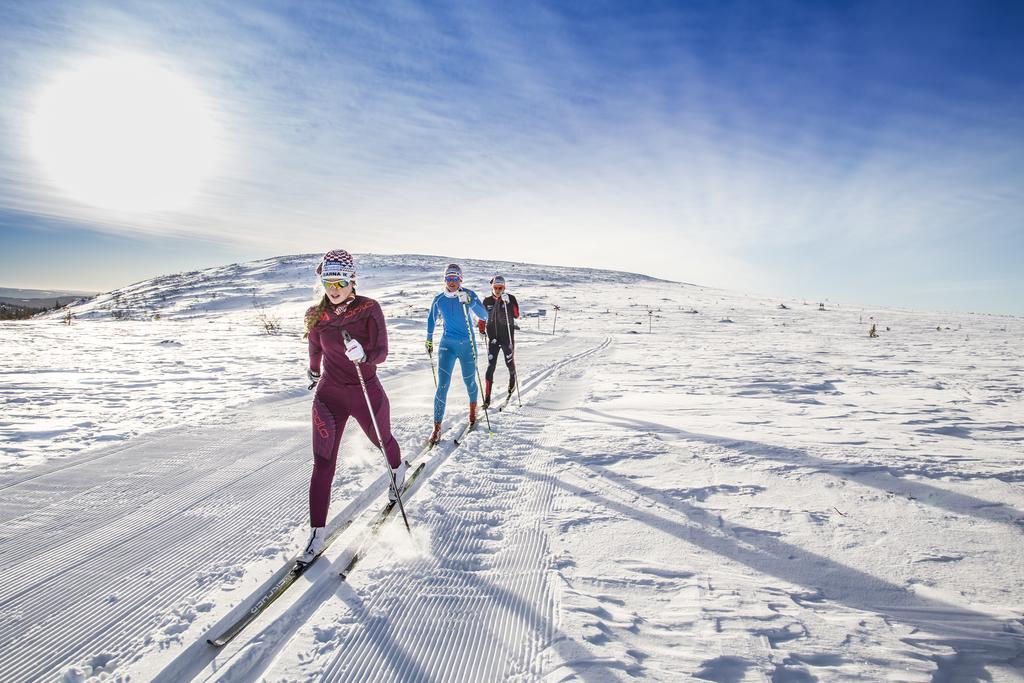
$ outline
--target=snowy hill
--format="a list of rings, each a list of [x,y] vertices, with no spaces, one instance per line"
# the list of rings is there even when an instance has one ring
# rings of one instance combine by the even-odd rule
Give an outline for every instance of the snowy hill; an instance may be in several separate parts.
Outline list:
[[[358,255],[360,291],[381,301],[388,319],[392,353],[381,371],[403,455],[427,466],[406,501],[414,535],[389,524],[346,582],[337,576],[385,489],[380,456],[352,425],[342,444],[331,509],[333,523],[357,520],[309,571],[231,644],[217,651],[205,639],[246,609],[303,542],[311,455],[301,316],[310,301],[314,255],[279,258],[157,278],[69,307],[74,324],[61,324],[66,312],[0,326],[2,534],[0,538],[0,680],[586,680],[1023,680],[1024,660],[1024,319],[895,310],[753,296],[616,272],[465,260],[466,285],[482,293],[495,270],[506,275],[526,314],[517,346],[522,398],[457,448],[449,439],[466,411],[464,389],[456,383],[448,397],[447,440],[428,454],[419,450],[428,429],[434,381],[422,345],[425,312],[447,258]]]
[[[0,423],[0,469],[37,464],[50,457],[61,457],[162,426],[220,419],[223,411],[287,391],[300,391],[307,356],[301,337],[303,312],[312,303],[316,254],[281,257],[159,277],[109,292],[25,322],[0,325],[0,339],[6,383],[0,394],[5,420]],[[390,334],[421,340],[423,335],[425,312],[447,260],[443,257],[360,255],[360,290],[379,300],[391,322]],[[577,268],[465,260],[466,284],[486,294],[488,279],[500,268],[524,294],[524,313],[558,305],[573,307],[580,286],[610,285],[623,280],[652,284],[661,282],[646,276]],[[421,342],[398,348],[389,363],[390,370],[401,370],[409,363],[421,364]],[[72,327],[57,325],[69,312],[73,317]],[[279,327],[278,334],[266,335],[267,322]],[[542,320],[550,328],[554,311],[550,309]],[[615,321],[617,327],[629,327],[633,322]]]
[[[229,312],[252,312],[255,304],[291,311],[309,305],[315,280],[312,271],[321,255],[310,254],[275,258],[159,277],[106,293],[68,308],[77,319],[106,319],[149,320],[155,317],[174,320],[199,318]],[[374,290],[376,298],[383,302],[406,298],[407,294],[434,292],[447,259],[443,257],[414,255],[358,255],[360,289]],[[544,295],[553,293],[559,288],[583,283],[610,284],[624,281],[650,283],[658,280],[642,275],[590,269],[472,260],[460,261],[467,273],[467,284],[474,280],[478,289],[486,293],[488,280],[497,270]],[[62,317],[65,311],[48,316]]]

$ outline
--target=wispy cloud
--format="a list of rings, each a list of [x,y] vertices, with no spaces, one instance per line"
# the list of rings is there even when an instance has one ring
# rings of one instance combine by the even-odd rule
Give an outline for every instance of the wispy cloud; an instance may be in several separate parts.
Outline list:
[[[342,242],[362,251],[424,251],[606,266],[713,284],[784,289],[808,285],[807,254],[842,250],[850,259],[831,258],[831,285],[848,289],[859,259],[879,251],[908,253],[942,244],[949,260],[965,242],[1024,247],[1020,99],[1006,88],[1013,69],[995,82],[989,72],[927,61],[958,50],[967,38],[957,35],[958,10],[900,44],[899,16],[865,10],[826,11],[798,4],[767,16],[743,2],[696,9],[595,6],[585,12],[540,4],[278,4],[141,2],[127,5],[49,3],[9,14],[0,53],[5,75],[0,77],[0,146],[0,207],[59,218],[117,233],[191,235],[275,251],[304,251]],[[189,209],[174,213],[117,215],[68,201],[41,177],[24,144],[26,119],[37,87],[62,65],[114,48],[144,53],[171,63],[214,101],[226,152],[220,167]],[[915,58],[911,53],[938,38],[942,49]]]

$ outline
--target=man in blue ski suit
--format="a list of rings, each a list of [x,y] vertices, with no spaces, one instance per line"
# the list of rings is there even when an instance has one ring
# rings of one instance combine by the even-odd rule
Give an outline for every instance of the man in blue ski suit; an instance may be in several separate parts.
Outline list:
[[[434,428],[430,440],[434,444],[440,439],[440,429],[446,406],[446,400],[456,359],[458,359],[469,396],[470,404],[469,422],[475,423],[478,391],[476,379],[476,341],[471,331],[474,325],[470,317],[471,313],[481,320],[487,320],[488,314],[476,293],[462,287],[462,271],[459,264],[448,264],[445,273],[445,289],[434,298],[428,314],[426,348],[429,354],[433,352],[433,334],[438,316],[442,319],[444,327],[438,358],[437,387],[434,400]]]

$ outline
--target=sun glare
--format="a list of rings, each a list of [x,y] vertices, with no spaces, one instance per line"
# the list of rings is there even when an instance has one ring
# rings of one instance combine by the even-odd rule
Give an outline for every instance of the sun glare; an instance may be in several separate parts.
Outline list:
[[[114,58],[93,58],[58,76],[41,94],[31,125],[32,148],[50,180],[73,199],[95,206],[121,211],[149,211],[181,208],[194,198],[205,179],[211,175],[215,160],[216,135],[209,107],[198,91],[185,79],[146,58],[125,56]]]

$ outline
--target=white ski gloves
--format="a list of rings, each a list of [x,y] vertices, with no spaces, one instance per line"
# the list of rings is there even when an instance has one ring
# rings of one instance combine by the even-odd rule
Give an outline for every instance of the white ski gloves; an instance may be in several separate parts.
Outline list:
[[[366,359],[366,355],[360,343],[355,338],[350,338],[345,344],[346,349],[345,354],[353,363],[361,363]]]
[[[501,299],[504,303],[508,303],[510,301],[509,296],[506,292],[501,295]]]

